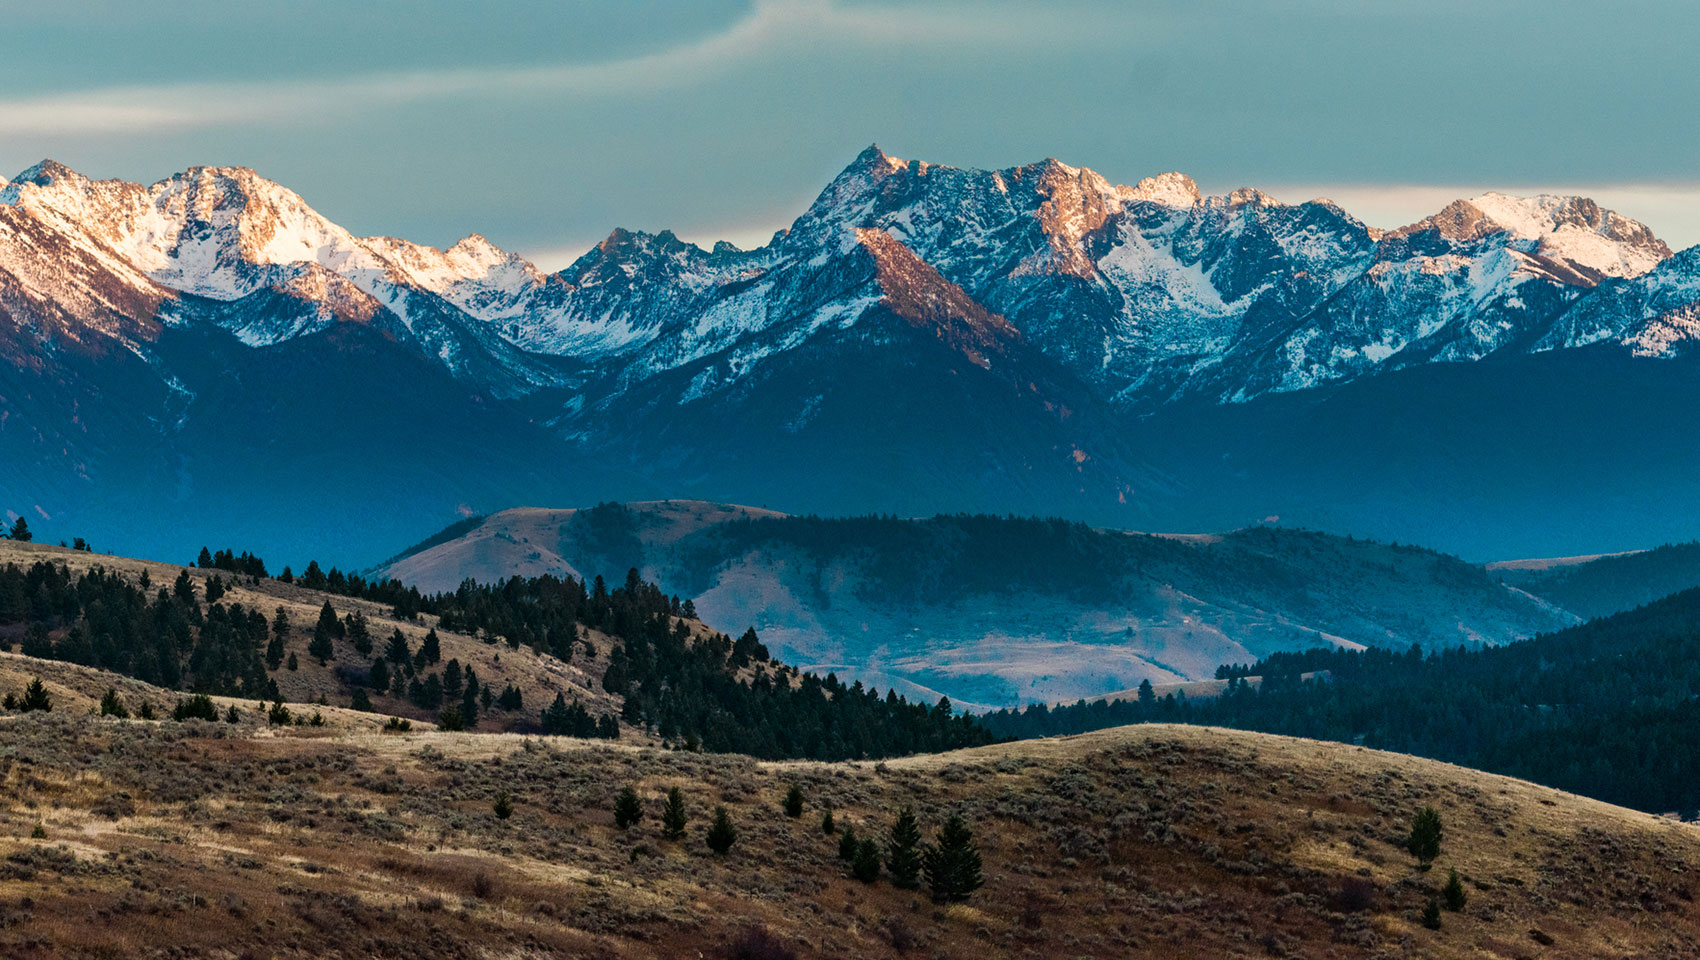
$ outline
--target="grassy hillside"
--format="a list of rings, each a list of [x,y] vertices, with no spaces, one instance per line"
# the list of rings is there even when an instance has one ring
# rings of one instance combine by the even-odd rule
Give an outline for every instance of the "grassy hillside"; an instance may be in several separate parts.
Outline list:
[[[1521,777],[1645,810],[1700,817],[1700,737],[1700,588],[1617,614],[1525,641],[1472,651],[1348,651],[1321,649],[1272,657],[1230,670],[1231,694],[1207,700],[1154,695],[1142,701],[1096,702],[986,714],[980,721],[1002,736],[1037,737],[1153,720],[1217,725],[1355,743],[1416,754]]]
[[[1433,551],[1278,528],[1254,528],[1220,536],[1174,537],[1107,531],[1062,522],[1001,517],[819,519],[695,501],[664,501],[578,510],[519,509],[495,514],[467,532],[403,558],[378,572],[432,589],[449,588],[467,576],[483,580],[551,572],[620,579],[630,567],[684,597],[711,623],[753,625],[779,656],[820,672],[830,671],[931,701],[943,693],[959,704],[992,706],[1104,696],[1149,681],[1162,685],[1210,679],[1218,665],[1324,644],[1432,647],[1500,643],[1574,623],[1572,616],[1499,581],[1481,568]]]
[[[171,956],[724,958],[1081,956],[1244,957],[1679,957],[1700,951],[1693,878],[1700,869],[1700,834],[1693,828],[1500,777],[1360,748],[1217,730],[1153,725],[873,764],[773,763],[566,739],[436,732],[389,735],[340,728],[278,732],[260,726],[111,720],[59,712],[0,717],[0,956],[24,958]],[[901,806],[914,805],[928,839],[951,811],[966,816],[982,853],[985,885],[962,904],[933,904],[925,894],[853,879],[819,821],[829,805],[838,823],[878,837]],[[1421,806],[1439,810],[1445,832],[1435,870],[1422,873],[1401,844]],[[1427,929],[1421,915],[1453,867],[1461,873],[1468,903]],[[690,815],[682,841],[662,837],[659,795],[678,786]],[[725,806],[738,836],[725,856],[710,854],[703,839],[714,807]],[[617,792],[635,786],[645,818],[623,832],[611,820]],[[788,787],[800,787],[806,809],[794,820],[780,810]],[[501,794],[511,798],[510,818],[492,812]]]
[[[1588,619],[1631,609],[1658,599],[1700,585],[1700,541],[1677,544],[1668,544],[1649,550],[1601,557],[1584,562],[1528,570],[1509,565],[1493,571],[1508,582]]]
[[[273,621],[281,608],[290,625],[286,646],[297,667],[267,671],[285,701],[303,703],[324,700],[331,706],[349,707],[355,690],[368,675],[372,655],[359,654],[348,637],[333,640],[333,655],[322,664],[307,652],[313,630],[324,604],[328,603],[340,618],[359,612],[366,620],[378,655],[398,630],[415,652],[433,630],[441,648],[440,663],[420,668],[423,673],[438,672],[451,660],[475,671],[483,684],[501,690],[511,685],[521,692],[522,710],[486,710],[477,728],[495,732],[532,721],[559,694],[597,714],[618,714],[622,701],[602,690],[601,680],[613,642],[609,636],[588,628],[576,656],[568,663],[523,646],[516,648],[444,629],[428,614],[412,619],[395,618],[392,607],[370,601],[313,590],[267,578],[251,580],[220,571],[77,551],[51,545],[0,540],[0,566],[16,564],[23,568],[43,560],[65,565],[76,575],[98,567],[137,583],[145,570],[154,589],[171,587],[178,575],[186,572],[203,603],[209,581],[216,576],[227,586],[221,602],[227,606],[239,604]],[[419,707],[408,699],[367,689],[374,711],[433,723],[441,710]],[[21,648],[24,627],[0,625],[0,641]],[[707,633],[700,623],[692,628]],[[61,639],[65,630],[52,631]]]

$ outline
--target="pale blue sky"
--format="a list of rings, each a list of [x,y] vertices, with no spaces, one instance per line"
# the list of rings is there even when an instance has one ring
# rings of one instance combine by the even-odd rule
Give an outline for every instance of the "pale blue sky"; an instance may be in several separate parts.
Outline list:
[[[1234,0],[1215,2],[882,3],[845,0],[559,2],[382,0],[276,3],[0,0],[7,54],[0,62],[0,169],[9,175],[48,155],[93,175],[152,181],[191,164],[245,164],[297,190],[322,212],[360,234],[386,233],[443,245],[473,231],[558,267],[616,226],[677,232],[704,245],[722,236],[749,245],[786,223],[869,141],[900,157],[996,168],[1053,156],[1126,183],[1169,168],[1189,172],[1211,191],[1257,185],[1289,201],[1329,194],[1373,224],[1392,227],[1483,189],[1582,191],[1645,221],[1676,247],[1700,242],[1700,60],[1692,52],[1700,11],[1693,2]]]

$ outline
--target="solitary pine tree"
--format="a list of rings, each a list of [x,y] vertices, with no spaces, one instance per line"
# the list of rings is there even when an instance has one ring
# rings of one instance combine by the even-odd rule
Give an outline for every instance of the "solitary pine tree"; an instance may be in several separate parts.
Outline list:
[[[373,649],[373,643],[368,627],[368,622],[363,614],[357,611],[349,617],[346,623],[347,634],[355,650],[363,657],[369,657]]]
[[[804,798],[801,790],[794,782],[788,789],[784,802],[784,812],[788,817],[796,818],[801,816],[804,806]]]
[[[851,869],[853,877],[866,884],[871,884],[878,879],[881,867],[880,853],[877,845],[872,838],[860,840],[851,859]]]
[[[28,542],[32,540],[33,536],[24,517],[18,516],[9,531],[9,538],[15,541],[22,542]]]
[[[373,708],[368,691],[363,687],[355,687],[351,699],[351,708],[357,710],[364,712],[371,712]]]
[[[1439,853],[1443,836],[1440,816],[1433,807],[1425,807],[1414,816],[1411,832],[1407,842],[1407,849],[1417,859],[1421,870],[1428,870]]]
[[[327,600],[323,605],[308,648],[309,655],[315,658],[323,665],[334,656],[334,641],[344,635],[344,626]]]
[[[892,826],[886,858],[886,867],[890,874],[893,885],[901,889],[915,889],[919,888],[922,863],[922,837],[913,808],[905,806]]]
[[[385,656],[389,661],[398,665],[407,663],[411,656],[409,645],[404,635],[396,628],[389,639],[386,649]]]
[[[440,640],[434,628],[429,630],[422,643],[419,653],[427,663],[434,664],[441,660]]]
[[[1441,907],[1439,901],[1431,896],[1424,908],[1421,917],[1423,925],[1428,929],[1437,930],[1441,928],[1442,924]]]
[[[499,793],[493,804],[493,811],[498,819],[505,820],[511,816],[513,811],[513,805],[510,796],[506,791]]]
[[[113,716],[122,719],[130,717],[127,709],[114,688],[109,688],[100,702],[100,715],[105,716]]]
[[[643,805],[634,787],[628,786],[621,790],[614,805],[614,816],[615,824],[618,829],[624,830],[636,824],[643,818]]]
[[[858,847],[858,843],[853,824],[846,824],[839,838],[838,856],[842,860],[848,862],[853,860]]]
[[[714,819],[706,836],[707,845],[716,854],[725,855],[736,841],[737,833],[724,806],[717,806]]]
[[[24,712],[40,711],[45,712],[51,712],[52,702],[51,697],[46,690],[41,679],[36,676],[26,688],[24,695],[20,703],[20,710]]]
[[[829,807],[825,809],[822,817],[821,826],[823,833],[830,835],[836,833],[836,826],[832,809]]]
[[[669,791],[663,813],[663,822],[664,834],[667,839],[676,840],[683,838],[688,818],[682,794],[678,787],[674,787]]]
[[[1461,911],[1467,903],[1468,895],[1462,883],[1461,876],[1453,866],[1449,871],[1449,878],[1442,891],[1442,895],[1447,909],[1454,912]]]
[[[934,899],[941,902],[966,900],[971,893],[982,885],[981,858],[968,827],[960,815],[953,813],[939,832],[937,842],[925,851],[923,865],[928,885]]]

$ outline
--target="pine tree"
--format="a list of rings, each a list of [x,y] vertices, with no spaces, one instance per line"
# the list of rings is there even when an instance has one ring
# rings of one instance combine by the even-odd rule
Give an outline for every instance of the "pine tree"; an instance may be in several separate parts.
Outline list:
[[[434,628],[429,630],[421,645],[419,653],[427,663],[434,664],[440,661],[441,657],[440,646],[440,640]]]
[[[920,884],[922,835],[913,808],[906,805],[900,812],[891,829],[886,858],[886,867],[891,876],[892,884],[901,889],[917,889]]]
[[[273,671],[279,669],[284,662],[285,650],[282,633],[274,633],[268,643],[265,658],[268,668]]]
[[[34,711],[51,712],[52,708],[52,701],[40,678],[36,676],[26,688],[19,707],[22,712],[30,712]]]
[[[838,855],[840,859],[849,862],[854,858],[858,845],[853,824],[846,824],[840,836],[839,841]]]
[[[1432,930],[1437,930],[1441,928],[1442,922],[1441,906],[1438,900],[1431,897],[1423,909],[1421,917],[1423,926]]]
[[[878,846],[872,838],[866,838],[859,842],[851,859],[851,869],[853,877],[866,884],[871,884],[878,879],[881,868],[881,861]]]
[[[1442,895],[1446,908],[1453,912],[1461,911],[1467,903],[1468,895],[1463,885],[1461,877],[1456,868],[1449,868],[1449,879],[1443,888]]]
[[[726,854],[736,841],[737,833],[724,806],[717,806],[713,822],[706,836],[707,845],[715,854],[722,855]]]
[[[386,661],[382,659],[377,659],[372,662],[369,672],[368,685],[381,693],[387,692],[391,684],[391,676]]]
[[[368,627],[368,623],[363,613],[357,611],[348,618],[345,624],[348,636],[354,649],[363,657],[369,657],[373,649],[373,644]]]
[[[499,793],[493,805],[493,811],[498,819],[505,820],[509,818],[513,811],[513,807],[511,799],[506,791]]]
[[[669,791],[663,813],[664,836],[671,840],[683,839],[688,818],[682,794],[678,787],[673,787]]]
[[[33,536],[24,517],[18,516],[11,527],[8,535],[10,539],[20,542],[28,542],[32,540]]]
[[[828,835],[832,835],[837,831],[832,809],[829,807],[824,811],[821,823],[822,832]]]
[[[99,710],[101,716],[112,716],[124,719],[130,717],[127,709],[114,688],[110,688],[100,701]]]
[[[291,713],[281,700],[273,702],[268,712],[268,724],[275,726],[289,726],[292,720]]]
[[[635,789],[631,785],[622,789],[618,796],[614,805],[614,818],[615,824],[618,829],[624,830],[639,822],[643,816],[643,805]]]
[[[362,687],[355,687],[351,699],[351,708],[357,710],[364,712],[372,712],[373,706],[366,688]]]
[[[386,649],[385,657],[393,663],[400,665],[409,662],[411,655],[409,644],[402,633],[396,628],[389,639]]]
[[[440,713],[439,726],[444,731],[462,731],[465,727],[465,721],[458,708],[452,706]]]
[[[201,549],[196,562],[196,566],[202,569],[207,569],[213,567],[214,563],[212,555],[205,545]]]
[[[156,712],[150,701],[143,700],[138,710],[137,715],[140,720],[151,721],[156,719]]]
[[[1407,849],[1418,860],[1420,869],[1425,870],[1429,869],[1434,859],[1439,855],[1441,842],[1443,837],[1441,820],[1437,811],[1431,807],[1425,807],[1414,816],[1411,832],[1407,842]]]
[[[936,843],[928,847],[923,857],[923,869],[934,900],[942,902],[966,900],[971,893],[982,885],[981,858],[965,820],[958,814],[952,814],[940,831]]]
[[[344,634],[344,626],[327,600],[323,605],[307,652],[323,665],[334,656],[334,640],[341,638]]]
[[[240,723],[240,712],[235,704],[230,704],[224,716],[225,723],[233,725]]]
[[[804,807],[804,797],[800,787],[793,783],[788,790],[784,802],[784,811],[787,816],[793,818],[801,817]]]
[[[286,669],[292,672],[296,671],[300,668],[295,653],[290,652],[286,662]]]

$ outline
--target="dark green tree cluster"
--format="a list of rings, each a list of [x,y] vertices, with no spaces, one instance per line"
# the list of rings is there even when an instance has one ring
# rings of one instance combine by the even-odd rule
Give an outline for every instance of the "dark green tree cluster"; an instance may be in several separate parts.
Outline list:
[[[920,889],[923,878],[933,899],[940,902],[964,901],[983,884],[982,860],[965,819],[958,814],[949,815],[933,843],[925,844],[914,808],[905,805],[894,820],[888,833],[883,858],[879,843],[871,836],[857,834],[853,826],[846,824],[839,833],[838,857],[849,864],[852,876],[864,883],[874,883],[880,878],[882,867],[894,886],[906,890]]]
[[[211,552],[203,546],[197,559],[196,566],[202,569],[217,569],[255,578],[265,578],[269,576],[264,563],[260,558],[246,551],[238,555],[227,549]]]
[[[76,576],[66,566],[43,561],[24,568],[11,563],[0,569],[0,625],[25,624],[23,651],[27,655],[88,665],[131,676],[162,687],[175,688],[185,685],[198,692],[259,698],[275,692],[260,655],[270,633],[265,615],[237,604],[209,603],[203,608],[187,573],[180,574],[173,586],[149,596],[146,590],[98,566]]]
[[[622,644],[612,649],[603,687],[626,698],[624,720],[649,726],[665,740],[697,744],[710,751],[743,753],[765,758],[803,757],[834,760],[938,751],[987,744],[992,738],[971,719],[955,714],[947,699],[932,707],[910,703],[892,691],[883,697],[859,682],[846,686],[833,676],[798,675],[774,661],[753,659],[765,651],[751,631],[743,642],[744,667],[738,664],[740,646],[725,636],[693,637],[687,625],[658,610],[645,620],[623,623]]]
[[[1224,671],[1233,687],[1222,697],[1181,699],[1170,695],[1150,702],[1101,700],[1057,708],[1038,706],[983,715],[979,721],[997,736],[1050,736],[1147,721],[1207,724],[1351,743],[1423,756],[1525,779],[1649,812],[1678,812],[1691,819],[1699,810],[1700,728],[1700,590],[1689,590],[1645,606],[1530,640],[1472,651],[1458,648],[1438,652],[1324,649],[1272,655],[1257,663]],[[1239,678],[1260,677],[1258,685]]]
[[[619,739],[619,728],[617,719],[611,715],[593,716],[576,699],[568,705],[563,694],[558,693],[553,703],[542,711],[539,728],[541,734],[590,738]]]
[[[14,710],[22,712],[52,712],[52,697],[46,689],[40,677],[35,677],[25,688],[22,694],[7,693],[0,700],[0,706],[7,710]]]

